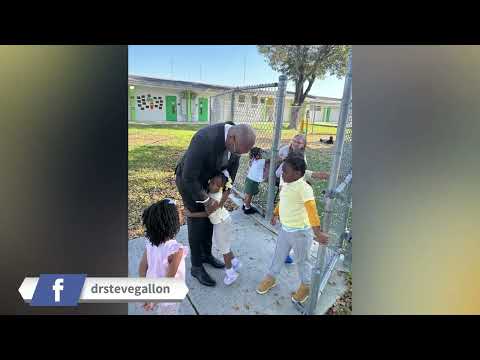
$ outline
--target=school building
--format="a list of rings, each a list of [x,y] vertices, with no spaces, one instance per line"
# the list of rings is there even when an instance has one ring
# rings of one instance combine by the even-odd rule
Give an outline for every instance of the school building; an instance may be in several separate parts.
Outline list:
[[[166,122],[189,123],[193,122],[208,123],[210,118],[211,97],[225,91],[233,89],[233,87],[215,85],[203,83],[146,77],[133,75],[128,76],[128,92],[129,102],[128,121],[141,123]],[[302,115],[315,122],[338,123],[341,99],[308,95],[302,107]],[[273,98],[259,98],[255,94],[241,93],[236,95],[235,104],[245,110],[245,107],[263,107],[265,115],[271,121],[270,116],[273,112]],[[290,115],[290,107],[293,102],[294,92],[287,92],[285,104],[284,121],[288,123]]]

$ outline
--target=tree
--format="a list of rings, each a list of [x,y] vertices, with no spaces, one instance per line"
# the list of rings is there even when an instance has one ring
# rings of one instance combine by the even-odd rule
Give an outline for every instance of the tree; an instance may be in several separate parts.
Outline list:
[[[326,74],[337,76],[339,78],[345,76],[346,72],[348,52],[348,46],[344,45],[263,45],[257,47],[260,53],[265,56],[267,61],[273,70],[286,75],[288,79],[293,81],[295,85],[295,93],[292,105],[289,127],[291,129],[297,127],[300,110],[315,80],[324,78]],[[307,83],[305,91],[304,90],[305,83]]]

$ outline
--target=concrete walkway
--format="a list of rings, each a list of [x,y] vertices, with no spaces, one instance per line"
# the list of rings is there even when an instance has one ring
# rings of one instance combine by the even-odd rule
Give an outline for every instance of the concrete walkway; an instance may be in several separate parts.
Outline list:
[[[260,223],[264,219],[257,215],[244,215],[240,208],[231,213],[235,238],[232,248],[243,264],[238,280],[230,286],[223,285],[224,270],[205,265],[207,272],[217,281],[217,285],[212,288],[201,285],[197,280],[190,275],[190,257],[187,258],[187,276],[186,281],[189,291],[187,298],[181,303],[180,314],[185,315],[280,315],[299,315],[300,313],[291,301],[291,293],[300,285],[295,264],[286,264],[279,279],[279,284],[266,295],[260,295],[255,292],[256,287],[263,277],[271,261],[275,249],[276,235]],[[316,314],[324,314],[328,309],[346,290],[343,272],[342,264],[338,264],[330,279],[328,284],[318,303]],[[138,276],[138,265],[144,250],[146,238],[138,238],[129,241],[129,276],[134,277]],[[129,304],[129,315],[147,315],[138,304]],[[182,226],[177,238],[178,242],[188,245],[187,232],[186,226]],[[317,242],[312,248],[312,262],[317,249]],[[216,258],[223,259],[214,247],[213,254]]]

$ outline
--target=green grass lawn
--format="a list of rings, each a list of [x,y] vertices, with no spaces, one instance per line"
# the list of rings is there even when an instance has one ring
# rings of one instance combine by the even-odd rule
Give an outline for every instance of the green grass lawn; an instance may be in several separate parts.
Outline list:
[[[130,125],[128,131],[128,182],[129,186],[128,195],[128,210],[129,238],[143,235],[141,223],[142,210],[152,203],[167,197],[178,200],[180,207],[182,203],[175,184],[174,173],[175,165],[188,146],[192,137],[202,125],[154,125],[150,126],[138,125]]]
[[[181,208],[182,202],[175,185],[174,173],[175,165],[187,148],[195,132],[203,126],[194,124],[182,125],[129,125],[128,134],[128,181],[129,185],[128,196],[128,210],[129,238],[142,236],[141,216],[143,209],[152,203],[167,197],[175,199]],[[309,169],[323,171],[329,171],[331,162],[331,147],[312,145],[307,150],[307,158]],[[315,194],[319,195],[327,186],[327,181],[316,181],[313,185]],[[297,132],[293,130],[282,131],[282,143],[287,143]],[[323,212],[323,204],[317,201],[318,211]],[[257,131],[257,137],[262,135],[267,136],[267,132]],[[254,128],[262,128],[262,124],[255,124]]]
[[[308,168],[313,171],[320,171],[329,172],[331,166],[333,150],[333,145],[330,147],[323,147],[321,148],[309,146],[307,149],[306,153]],[[322,181],[316,180],[311,183],[314,193],[316,197],[317,207],[319,214],[321,218],[324,210],[324,203],[320,201],[321,197],[321,193],[323,190],[327,190],[328,184],[327,180]]]

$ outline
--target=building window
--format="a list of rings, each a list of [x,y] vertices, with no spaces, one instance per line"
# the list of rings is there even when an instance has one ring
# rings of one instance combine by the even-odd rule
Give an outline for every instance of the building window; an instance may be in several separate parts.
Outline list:
[[[315,111],[316,111],[320,112],[321,110],[321,106],[315,106]]]
[[[261,99],[260,97],[260,102],[261,104],[265,104],[265,99],[263,96]]]
[[[238,100],[239,103],[245,103],[245,95],[239,95]]]
[[[253,105],[257,105],[258,103],[258,96],[252,96],[251,99],[251,104]]]

